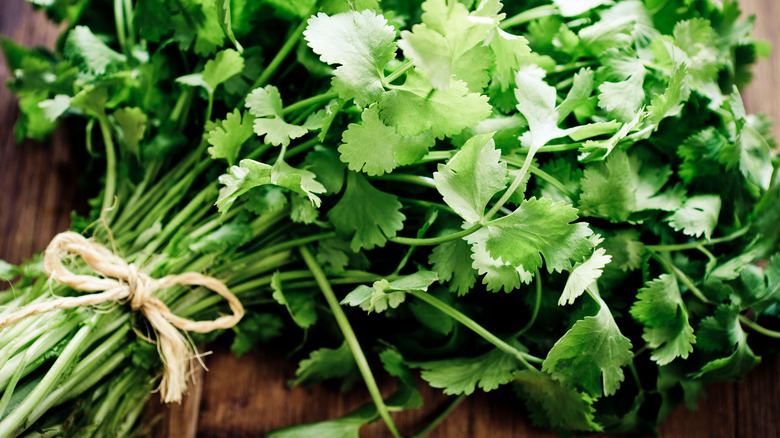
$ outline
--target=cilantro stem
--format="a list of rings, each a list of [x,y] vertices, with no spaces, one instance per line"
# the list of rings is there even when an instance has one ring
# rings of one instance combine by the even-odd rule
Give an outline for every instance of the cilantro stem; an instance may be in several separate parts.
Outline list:
[[[554,5],[544,5],[526,10],[514,16],[504,20],[499,24],[499,28],[505,29],[524,24],[537,19],[552,15],[558,15],[560,10]]]
[[[395,243],[413,246],[427,246],[436,245],[465,237],[482,228],[484,225],[480,223],[476,223],[469,228],[449,235],[430,238],[410,238],[397,236],[387,239],[390,241]]]
[[[286,115],[302,109],[306,108],[310,106],[329,101],[333,99],[338,98],[338,92],[334,91],[329,91],[324,93],[301,100],[287,106],[282,109],[282,115]]]
[[[438,413],[434,419],[418,432],[408,437],[409,438],[422,438],[433,430],[466,399],[466,394],[462,394],[457,397],[453,398],[442,411]]]
[[[780,339],[780,332],[771,330],[766,328],[751,320],[745,316],[739,313],[738,318],[741,323],[749,327],[758,333],[762,334],[769,337]]]
[[[98,122],[104,142],[106,155],[106,178],[105,189],[101,209],[102,213],[110,210],[114,202],[114,198],[116,189],[117,178],[116,171],[117,164],[116,159],[116,154],[108,120],[105,115],[98,116]]]
[[[708,299],[704,294],[693,282],[690,278],[673,264],[652,250],[648,249],[649,254],[665,267],[668,271],[674,275],[702,302],[708,304],[716,304]]]
[[[114,0],[114,6],[113,8],[117,39],[122,51],[126,56],[129,62],[131,53],[127,44],[124,14],[123,0]]]
[[[312,148],[321,142],[319,140],[316,136],[303,143],[287,150],[285,154],[285,158],[289,158]]]
[[[742,236],[748,232],[751,226],[746,226],[728,235],[702,242],[703,241],[697,241],[680,244],[654,245],[648,245],[644,246],[649,250],[658,252],[677,251],[695,249],[703,245],[711,245],[728,242],[736,239]]]
[[[385,77],[384,81],[385,86],[392,83],[396,79],[405,73],[413,67],[412,61],[408,61],[405,63],[390,74]]]
[[[379,176],[371,177],[370,180],[389,181],[404,182],[433,189],[437,188],[433,178],[420,175],[404,174],[387,174]]]
[[[552,185],[559,190],[565,195],[571,199],[574,199],[575,197],[574,193],[569,190],[564,184],[554,177],[543,171],[538,167],[532,165],[529,169],[530,173],[538,177]],[[507,163],[513,166],[518,167],[522,166],[519,161],[512,157],[503,157],[502,159]]]
[[[307,20],[304,20],[294,29],[283,45],[271,61],[261,73],[259,77],[255,81],[250,88],[250,90],[263,86],[267,83],[270,78],[276,71],[282,62],[296,45],[301,37],[307,25]],[[243,98],[238,106],[243,107]]]
[[[454,151],[431,151],[422,158],[418,162],[422,163],[434,161],[438,161],[447,160],[451,158],[457,152],[453,150]]]
[[[529,362],[529,359],[535,361],[539,359],[523,352],[505,342],[467,316],[456,309],[440,300],[429,293],[412,290],[406,291],[445,314],[451,317],[489,342],[499,349],[514,357],[524,366],[529,369],[536,370]]]
[[[569,63],[560,65],[556,65],[552,73],[562,73],[574,70],[578,70],[585,67],[594,66],[598,65],[598,63],[595,59],[590,61],[571,62]]]
[[[534,157],[534,151],[532,149],[526,156],[522,166],[517,175],[509,187],[499,199],[496,203],[487,213],[480,222],[482,224],[486,224],[498,212],[514,193],[520,185],[528,172]]]
[[[365,356],[354,332],[330,285],[326,276],[314,257],[304,245],[298,249],[315,278],[328,304],[351,351],[379,414],[394,437],[398,438],[402,437],[388,411]]]
[[[519,337],[531,328],[537,319],[541,304],[542,292],[542,287],[541,280],[538,269],[537,269],[534,276],[535,284],[535,299],[534,306],[531,317],[524,327],[514,336]]]

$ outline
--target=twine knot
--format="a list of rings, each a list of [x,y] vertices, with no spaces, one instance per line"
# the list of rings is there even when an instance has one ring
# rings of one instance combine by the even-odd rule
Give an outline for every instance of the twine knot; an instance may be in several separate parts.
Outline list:
[[[28,305],[13,313],[0,317],[0,328],[10,325],[26,317],[54,310],[96,305],[108,302],[129,302],[133,311],[139,311],[146,317],[157,336],[158,350],[164,366],[160,389],[164,402],[180,402],[187,385],[186,381],[191,369],[194,349],[180,330],[204,333],[232,327],[243,317],[244,310],[240,302],[220,280],[193,272],[155,279],[140,271],[135,265],[127,263],[104,247],[73,232],[63,232],[54,237],[46,249],[44,259],[44,272],[53,280],[84,292],[98,292],[74,297],[65,297],[46,302]],[[212,321],[195,321],[175,315],[161,300],[154,296],[154,292],[175,285],[203,286],[215,292],[227,300],[233,314],[221,316]],[[100,276],[75,274],[65,267],[63,260],[72,254],[79,256]]]

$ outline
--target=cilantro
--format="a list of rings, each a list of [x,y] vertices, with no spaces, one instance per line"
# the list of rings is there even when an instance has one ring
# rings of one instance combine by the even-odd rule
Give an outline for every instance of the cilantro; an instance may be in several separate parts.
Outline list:
[[[679,210],[675,211],[668,219],[670,225],[677,231],[681,230],[685,234],[698,237],[703,234],[708,239],[710,238],[718,219],[721,206],[721,200],[719,196],[715,195],[700,195],[687,199]]]
[[[600,309],[595,316],[589,316],[576,322],[572,328],[558,340],[549,352],[542,366],[543,371],[559,374],[565,384],[582,388],[593,397],[612,395],[616,392],[624,378],[622,367],[630,363],[633,357],[630,340],[623,336],[605,302],[599,301]]]
[[[264,88],[258,88],[254,90],[247,96],[246,105],[250,113],[256,117],[254,124],[254,132],[260,136],[265,136],[265,143],[270,144],[288,146],[291,140],[298,138],[306,134],[308,131],[305,127],[293,125],[284,121],[282,110],[282,101],[278,89],[273,86],[269,85]]]
[[[376,189],[361,176],[349,171],[345,191],[340,201],[329,211],[328,216],[339,232],[351,237],[351,248],[356,251],[362,248],[370,249],[376,246],[383,246],[387,239],[395,236],[397,232],[402,229],[405,217],[400,211],[401,204],[394,195],[384,193]]]
[[[464,394],[468,395],[474,392],[477,387],[487,392],[496,389],[500,386],[511,382],[514,378],[514,372],[519,368],[516,360],[502,351],[496,349],[482,355],[470,358],[456,358],[419,363],[418,367],[422,369],[421,378],[429,383],[432,387],[444,389],[445,394],[453,395]]]

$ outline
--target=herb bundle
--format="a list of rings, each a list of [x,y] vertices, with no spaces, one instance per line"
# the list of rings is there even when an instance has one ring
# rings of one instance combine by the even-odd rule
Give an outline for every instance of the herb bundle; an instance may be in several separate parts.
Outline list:
[[[317,2],[83,1],[50,3],[47,12],[70,23],[58,55],[26,49],[4,40],[3,49],[16,78],[10,85],[20,98],[19,136],[43,138],[61,117],[83,126],[86,146],[105,166],[105,180],[91,216],[73,224],[153,277],[201,270],[224,281],[251,311],[235,331],[234,350],[239,354],[261,341],[306,332],[295,385],[337,379],[348,385],[363,378],[373,401],[342,419],[278,430],[269,436],[356,436],[362,425],[381,418],[394,436],[401,436],[388,412],[421,406],[413,374],[449,395],[464,395],[512,385],[535,423],[563,432],[651,432],[681,397],[694,401],[704,381],[738,380],[760,361],[751,348],[755,338],[777,339],[780,275],[777,159],[765,118],[745,114],[737,89],[750,76],[746,68],[768,48],[752,39],[735,3],[652,1],[457,2],[453,1]],[[161,364],[146,329],[144,319],[120,305],[106,313],[83,308],[35,316],[1,330],[0,436],[17,435],[29,428],[66,434],[117,435],[130,434]],[[0,294],[4,313],[58,295],[77,293],[47,282],[36,260],[18,267],[4,266],[3,277],[17,278],[13,291]],[[175,287],[158,295],[177,315],[209,318],[225,309],[204,290]],[[398,380],[398,392],[383,400],[373,377],[380,367]],[[753,262],[770,258],[763,270]]]

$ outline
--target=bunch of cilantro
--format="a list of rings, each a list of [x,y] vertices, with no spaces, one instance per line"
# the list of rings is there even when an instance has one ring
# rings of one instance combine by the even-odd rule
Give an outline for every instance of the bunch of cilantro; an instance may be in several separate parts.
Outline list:
[[[735,2],[568,0],[544,2],[369,1],[52,1],[46,11],[71,24],[56,55],[3,43],[23,112],[16,129],[20,136],[45,137],[59,117],[84,127],[83,141],[96,157],[93,172],[105,175],[91,216],[74,223],[156,275],[203,269],[225,281],[252,311],[234,331],[233,349],[240,354],[258,342],[275,339],[303,358],[291,383],[307,385],[334,379],[346,388],[363,379],[373,400],[344,418],[274,431],[270,436],[356,436],[362,425],[381,418],[394,436],[402,436],[388,412],[419,407],[423,403],[413,375],[453,396],[453,405],[476,390],[515,389],[535,423],[563,432],[650,432],[682,398],[693,403],[705,382],[739,379],[760,361],[750,345],[777,349],[780,289],[778,160],[765,117],[746,115],[737,89],[749,80],[749,65],[769,49],[750,37],[751,21],[740,21]],[[0,405],[0,435],[21,433],[22,424],[44,429],[123,435],[132,431],[159,361],[149,343],[130,332],[143,321],[123,308],[97,315],[88,309],[57,313],[62,334],[29,370],[19,365],[46,334],[31,320],[26,341],[14,345],[9,329],[0,330],[0,346],[16,354],[0,371],[8,375]],[[201,291],[177,290],[163,294],[172,307],[187,315],[215,314],[219,302]],[[44,280],[33,262],[3,273],[20,277],[21,304],[45,296]],[[398,391],[383,400],[373,376],[381,368],[398,380]],[[115,354],[116,366],[89,373],[95,357]],[[79,371],[94,377],[78,385]]]

